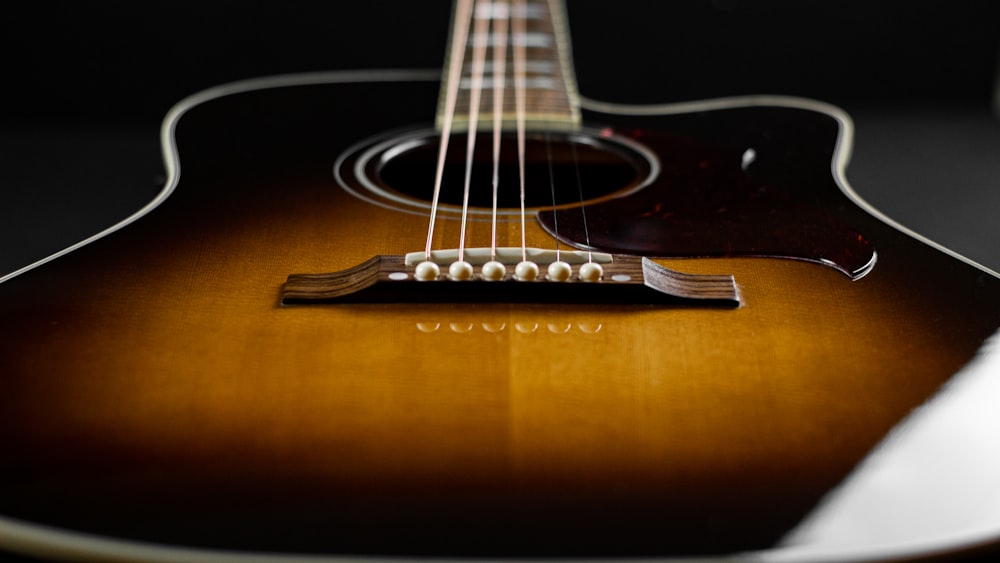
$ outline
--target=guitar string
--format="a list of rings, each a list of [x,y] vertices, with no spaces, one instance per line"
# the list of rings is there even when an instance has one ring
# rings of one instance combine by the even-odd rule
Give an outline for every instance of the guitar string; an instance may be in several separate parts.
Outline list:
[[[448,82],[435,176],[428,230],[425,248],[425,259],[430,261],[435,226],[449,141],[453,125],[461,74],[461,68],[464,61],[472,8],[473,0],[457,0],[453,34],[454,40],[449,62]]]
[[[459,250],[459,260],[463,260],[468,216],[468,205],[471,188],[471,172],[485,69],[485,52],[491,38],[487,33],[493,18],[490,13],[475,19],[475,0],[457,0],[454,33],[455,45],[463,45],[462,49],[453,48],[449,63],[448,85],[442,122],[442,126],[425,251],[425,258],[430,260],[449,142],[456,114],[458,93],[461,87],[461,75],[467,50],[469,30],[474,24],[473,57],[473,70],[470,83],[469,124],[461,232]],[[513,9],[509,11],[514,68],[514,88],[517,147],[522,261],[527,260],[526,225],[526,49],[527,24],[525,0],[513,0]],[[494,145],[497,136],[496,114],[503,115],[494,108]],[[497,36],[495,31],[493,37],[496,58],[502,54],[497,49]],[[494,102],[498,96],[502,101],[502,92],[494,92]],[[489,10],[496,10],[495,4],[487,4]],[[560,248],[557,238],[556,243],[557,258]],[[495,248],[495,225],[492,246]],[[499,157],[494,155],[495,169]],[[497,213],[494,203],[494,224]],[[498,73],[501,69],[495,68],[493,73]],[[549,151],[551,167],[551,149]]]
[[[491,259],[496,261],[498,212],[499,170],[503,113],[503,105],[505,89],[508,22],[511,16],[508,3],[494,3],[494,32],[496,39],[493,47],[494,53],[493,127],[492,225],[491,230]],[[501,11],[501,5],[504,12],[498,15],[497,11]]]
[[[549,180],[549,184],[553,209],[553,225],[555,244],[555,252],[556,262],[561,261],[561,247],[559,239],[558,214],[556,209],[557,205],[555,176],[551,138],[551,131],[547,129],[545,133],[546,154],[548,166]]]
[[[484,13],[474,13],[474,20],[472,74],[471,78],[465,167],[462,210],[458,254],[458,261],[463,262],[464,258],[471,187],[471,176],[474,162],[479,113],[483,87],[486,48],[489,43],[489,35],[492,17],[491,6],[488,5]]]
[[[576,145],[571,139],[569,144],[571,149],[571,153],[575,172],[581,212],[585,243],[587,248],[588,258],[588,262],[593,262],[593,251],[590,242],[589,229],[587,221],[586,205],[584,195],[582,183],[582,177],[579,166],[579,162]]]
[[[515,95],[515,106],[517,139],[520,206],[521,247],[522,261],[527,261],[526,226],[526,208],[525,201],[526,197],[525,178],[525,103],[526,51],[527,32],[525,0],[514,0],[514,11],[512,17],[512,36],[514,60]]]

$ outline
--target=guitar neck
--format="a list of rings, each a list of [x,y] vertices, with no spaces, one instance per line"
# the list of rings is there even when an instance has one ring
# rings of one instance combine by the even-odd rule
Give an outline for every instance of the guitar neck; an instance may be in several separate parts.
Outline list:
[[[527,128],[566,130],[577,129],[580,122],[579,104],[572,68],[571,53],[564,8],[559,0],[513,0],[509,1],[457,0],[453,13],[452,26],[436,121],[440,129],[449,113],[453,115],[455,129],[467,128],[472,118],[484,125],[494,123],[495,109],[500,108],[503,128],[512,129],[520,118]]]

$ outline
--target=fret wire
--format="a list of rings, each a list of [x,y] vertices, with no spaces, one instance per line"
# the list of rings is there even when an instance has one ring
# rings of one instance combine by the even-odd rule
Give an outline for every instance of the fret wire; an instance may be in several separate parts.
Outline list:
[[[550,48],[553,44],[553,39],[551,35],[541,32],[523,32],[512,35],[511,43],[515,45],[524,46],[531,48]],[[472,35],[468,40],[468,45],[474,47],[495,47],[497,39],[493,34],[477,34]],[[482,20],[487,22],[490,20]]]
[[[542,78],[530,78],[526,79],[525,87],[529,89],[548,90],[554,90],[558,87],[556,81],[551,78],[546,77]],[[492,90],[494,87],[494,78],[484,78],[480,87],[482,90]],[[472,78],[463,78],[460,82],[460,89],[472,89]]]
[[[477,5],[476,16],[478,18],[509,19],[513,16],[519,17],[530,20],[536,20],[544,17],[544,6],[538,3],[533,3],[519,8],[515,7],[511,9],[506,2],[482,2]]]
[[[556,70],[556,66],[553,62],[545,60],[530,60],[525,63],[526,73],[551,74]],[[495,67],[498,63],[503,69],[510,70],[505,64],[505,60],[501,60],[497,63],[490,61],[485,62],[484,72],[491,73],[495,72]],[[502,53],[505,48],[506,44],[502,47],[498,46]],[[466,63],[465,68],[470,67]]]

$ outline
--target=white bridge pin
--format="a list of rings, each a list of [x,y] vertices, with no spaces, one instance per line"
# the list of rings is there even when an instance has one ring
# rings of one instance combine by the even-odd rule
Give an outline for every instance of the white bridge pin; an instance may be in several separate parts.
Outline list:
[[[420,263],[415,267],[414,278],[419,281],[435,281],[440,274],[440,269],[438,265],[430,261],[425,261]]]
[[[572,273],[572,268],[567,262],[561,261],[557,261],[550,264],[547,269],[547,278],[552,281],[561,282],[567,281],[570,277]]]
[[[529,261],[523,261],[518,263],[515,269],[515,277],[520,281],[534,281],[539,276],[539,268],[536,263]]]
[[[484,263],[481,270],[482,279],[489,281],[498,281],[503,279],[506,274],[506,268],[503,263],[494,260]]]
[[[596,282],[600,280],[603,274],[603,268],[598,264],[594,262],[588,262],[580,266],[579,271],[580,279],[585,282]]]
[[[468,261],[455,261],[449,267],[449,276],[452,280],[459,281],[465,281],[471,279],[473,272],[473,267]]]

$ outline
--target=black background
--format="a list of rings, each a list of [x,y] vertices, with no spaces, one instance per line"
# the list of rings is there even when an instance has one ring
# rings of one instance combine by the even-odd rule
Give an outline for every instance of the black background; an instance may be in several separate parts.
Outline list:
[[[589,98],[619,102],[666,102],[745,94],[782,94],[815,98],[842,106],[854,116],[859,130],[849,178],[864,197],[902,223],[995,269],[1000,269],[999,233],[992,212],[1000,206],[1000,134],[990,112],[1000,39],[1000,4],[989,0],[880,1],[722,0],[568,0],[568,11],[580,91]],[[158,135],[159,121],[174,102],[198,90],[241,78],[294,72],[368,68],[436,68],[443,60],[451,0],[369,0],[361,1],[260,3],[186,2],[12,3],[0,23],[5,80],[0,92],[0,269],[8,272],[43,257],[126,216],[157,193],[162,179]]]
[[[863,104],[986,104],[992,91],[998,43],[1000,7],[989,0],[914,1],[688,0],[569,0],[568,7],[580,90],[590,97],[610,101],[659,102],[743,94],[776,93],[818,98],[844,106]],[[7,120],[122,119],[158,120],[174,101],[199,89],[250,76],[344,68],[437,67],[442,63],[450,0],[369,0],[348,2],[266,4],[225,2],[190,4],[122,2],[80,3],[54,8],[43,3],[22,6],[18,17],[5,17],[0,25],[5,47],[7,81],[0,116]]]

